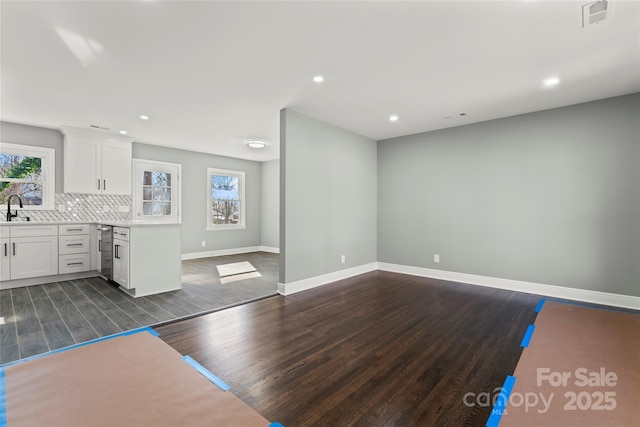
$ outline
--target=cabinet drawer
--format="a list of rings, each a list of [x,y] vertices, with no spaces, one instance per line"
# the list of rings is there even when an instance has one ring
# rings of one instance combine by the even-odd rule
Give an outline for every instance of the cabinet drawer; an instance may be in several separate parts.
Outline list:
[[[49,236],[58,236],[58,225],[26,225],[24,226],[10,226],[10,237],[26,237]]]
[[[119,239],[127,241],[129,241],[129,228],[118,227],[114,227],[113,230],[113,238],[115,239]]]
[[[77,254],[59,255],[59,274],[63,274],[88,271],[90,270],[90,254],[86,253],[82,254]]]
[[[8,238],[10,237],[10,233],[9,228],[11,227],[5,226],[1,226],[0,229],[0,238]]]
[[[90,235],[85,235],[71,236],[67,235],[65,236],[61,235],[59,238],[59,255],[70,254],[86,253],[90,252]]]
[[[67,224],[59,226],[59,236],[66,235],[78,235],[89,234],[89,230],[90,228],[89,224]]]

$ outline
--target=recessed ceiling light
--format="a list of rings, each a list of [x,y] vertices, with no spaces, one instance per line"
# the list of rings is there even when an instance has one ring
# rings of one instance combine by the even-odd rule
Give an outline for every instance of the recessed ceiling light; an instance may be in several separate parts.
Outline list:
[[[397,122],[399,118],[397,115],[391,115],[389,118],[390,121],[393,122]]]
[[[316,83],[322,83],[324,81],[324,77],[320,75],[317,75],[313,77],[313,81]]]
[[[145,120],[149,120],[149,116],[145,115],[140,115],[140,117],[139,115],[140,119]]]
[[[545,87],[549,87],[557,85],[560,81],[558,77],[551,77],[544,80],[543,79],[543,83]]]
[[[127,134],[127,131],[123,130],[122,130],[118,133],[125,135]]]
[[[248,140],[247,142],[246,140],[246,145],[251,148],[258,149],[264,148],[267,144],[266,141],[258,140]]]

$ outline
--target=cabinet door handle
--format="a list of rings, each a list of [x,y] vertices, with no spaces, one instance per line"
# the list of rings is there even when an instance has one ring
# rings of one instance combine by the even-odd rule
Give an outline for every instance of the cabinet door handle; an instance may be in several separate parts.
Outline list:
[[[67,230],[68,232],[75,231],[81,231],[84,229],[80,228],[68,228]]]
[[[100,239],[98,242],[98,250],[99,252],[102,251],[101,244],[102,241]]]
[[[98,190],[102,189],[101,188],[101,182],[100,181],[102,180],[98,179]]]
[[[77,265],[81,265],[84,263],[82,262],[75,262],[71,263],[68,263],[65,265],[70,266]]]
[[[106,180],[107,179],[103,180],[103,190],[106,190]]]
[[[118,249],[119,245],[115,245],[115,258],[118,259],[119,259],[118,254]]]
[[[76,247],[83,246],[83,243],[78,243],[74,244],[67,244],[67,247]]]
[[[16,254],[16,243],[12,243],[13,251],[13,256],[17,255]]]
[[[5,257],[8,256],[8,245],[6,242],[4,245],[4,255]]]

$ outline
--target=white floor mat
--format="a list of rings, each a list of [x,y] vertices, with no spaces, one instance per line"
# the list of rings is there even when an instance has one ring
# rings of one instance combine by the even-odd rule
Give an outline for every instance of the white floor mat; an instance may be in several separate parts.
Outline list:
[[[232,263],[230,264],[218,265],[217,267],[220,277],[223,277],[252,272],[256,271],[256,269],[248,260],[243,262]]]
[[[261,277],[261,274],[257,271],[253,271],[255,272],[244,273],[233,275],[222,277],[220,279],[221,284],[225,284],[240,281],[258,277]]]

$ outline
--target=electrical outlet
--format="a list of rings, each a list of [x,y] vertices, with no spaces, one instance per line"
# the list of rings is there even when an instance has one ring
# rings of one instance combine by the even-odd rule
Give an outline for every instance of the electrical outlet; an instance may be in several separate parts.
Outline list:
[[[440,261],[440,255],[438,254],[434,254],[434,263],[439,263]]]
[[[202,247],[206,247],[206,241],[204,240],[202,240],[201,245]]]
[[[347,256],[343,255],[341,257],[341,262],[343,265],[346,261],[346,257]]]
[[[102,211],[105,213],[110,211],[109,206],[107,205],[103,205],[103,207]]]
[[[65,212],[65,205],[63,204],[59,204],[58,207],[58,212]]]

